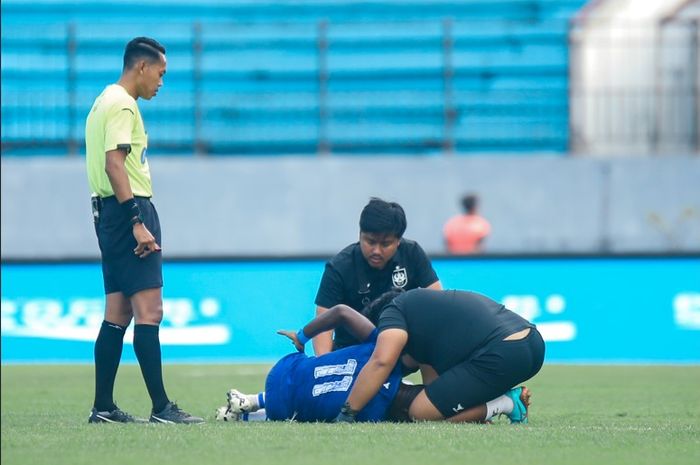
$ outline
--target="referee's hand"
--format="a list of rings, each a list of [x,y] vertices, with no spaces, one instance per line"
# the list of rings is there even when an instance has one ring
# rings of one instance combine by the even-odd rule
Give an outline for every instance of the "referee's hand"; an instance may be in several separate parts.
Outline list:
[[[135,255],[139,256],[140,258],[144,258],[153,252],[157,252],[161,250],[161,248],[156,242],[154,237],[143,223],[136,223],[133,227],[133,234],[138,246],[134,250]]]

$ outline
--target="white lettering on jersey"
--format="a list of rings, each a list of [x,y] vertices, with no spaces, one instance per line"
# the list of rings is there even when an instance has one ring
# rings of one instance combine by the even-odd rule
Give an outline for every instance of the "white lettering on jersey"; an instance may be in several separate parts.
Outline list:
[[[355,372],[357,367],[357,363],[355,359],[349,359],[345,364],[329,365],[319,366],[314,369],[314,378],[317,379],[323,377],[335,375],[339,376],[348,375],[353,375]]]
[[[348,391],[351,385],[353,380],[353,376],[344,376],[341,380],[317,384],[313,386],[312,395],[315,397],[331,392],[335,392],[342,391],[340,392]]]

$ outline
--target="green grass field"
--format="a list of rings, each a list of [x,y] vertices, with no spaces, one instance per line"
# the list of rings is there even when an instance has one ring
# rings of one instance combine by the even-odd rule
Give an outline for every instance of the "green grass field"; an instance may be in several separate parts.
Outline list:
[[[206,425],[88,425],[86,421],[93,396],[93,369],[90,365],[42,366],[2,366],[1,447],[3,465],[28,464],[74,465],[87,464],[141,464],[154,463],[172,465],[240,464],[262,465],[369,464],[600,464],[700,464],[700,366],[545,366],[538,376],[526,384],[534,391],[530,424],[511,426],[504,420],[491,425],[454,425],[439,423],[405,424],[366,424],[228,423],[213,421],[215,407],[225,404],[225,391],[232,387],[255,392],[261,388],[269,365],[167,365],[164,370],[169,396],[190,412],[208,418]],[[150,407],[137,365],[121,366],[115,394],[119,406],[135,415],[147,416]]]

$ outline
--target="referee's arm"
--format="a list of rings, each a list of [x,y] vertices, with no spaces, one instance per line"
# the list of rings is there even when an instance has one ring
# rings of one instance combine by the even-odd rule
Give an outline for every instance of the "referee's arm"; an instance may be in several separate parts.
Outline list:
[[[107,175],[118,202],[121,203],[134,197],[131,188],[125,165],[125,160],[128,155],[126,149],[114,149],[106,152],[106,156],[105,171]]]
[[[126,149],[114,149],[106,152],[106,156],[105,171],[108,177],[117,201],[121,204],[134,197],[129,180],[125,165],[125,160],[128,155]],[[132,231],[137,244],[133,252],[141,258],[144,258],[153,252],[161,250],[154,237],[142,222],[137,222],[133,224]]]

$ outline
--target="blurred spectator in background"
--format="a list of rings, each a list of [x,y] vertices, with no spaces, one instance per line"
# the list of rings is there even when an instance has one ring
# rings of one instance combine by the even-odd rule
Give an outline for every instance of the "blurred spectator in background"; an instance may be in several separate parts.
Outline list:
[[[379,296],[393,288],[409,290],[421,287],[441,290],[442,287],[429,259],[420,245],[414,241],[403,238],[407,223],[404,210],[398,203],[386,201],[372,197],[361,213],[359,241],[349,245],[341,251],[326,264],[315,302],[317,306],[316,315],[320,315],[335,305],[345,304],[358,311]],[[333,331],[324,332],[313,338],[314,353],[318,356],[360,342],[343,328],[336,328],[334,340],[332,337]]]
[[[443,228],[443,233],[447,251],[451,254],[459,255],[477,253],[481,251],[484,239],[490,234],[491,227],[488,221],[478,214],[478,205],[479,199],[476,194],[467,194],[461,200],[464,213],[451,217],[445,224]]]

